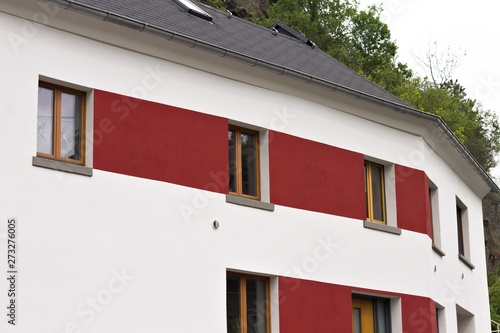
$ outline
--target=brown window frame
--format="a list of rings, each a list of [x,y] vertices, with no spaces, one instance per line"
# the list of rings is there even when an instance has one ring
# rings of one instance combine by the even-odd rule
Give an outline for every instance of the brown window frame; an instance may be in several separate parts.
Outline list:
[[[367,219],[370,221],[382,224],[387,224],[387,214],[385,186],[385,170],[384,165],[365,160],[364,165],[365,187],[366,197]],[[381,178],[382,200],[382,214],[383,218],[382,220],[378,220],[374,218],[373,207],[373,194],[372,181],[371,170],[370,166],[374,166],[381,169]]]
[[[266,320],[266,332],[271,333],[271,311],[270,304],[271,306],[270,297],[270,278],[265,276],[247,274],[232,272],[227,272],[226,277],[235,277],[239,278],[239,284],[240,306],[240,323],[241,325],[239,333],[248,333],[247,320],[247,302],[246,283],[246,279],[260,280],[265,282],[266,286],[266,314],[265,312]]]
[[[53,138],[52,147],[53,153],[49,154],[40,152],[37,151],[37,156],[71,163],[81,165],[85,165],[86,155],[86,92],[70,88],[63,86],[42,81],[39,81],[38,87],[50,89],[54,91],[53,119]],[[79,160],[63,157],[61,155],[61,98],[63,92],[75,95],[80,96],[81,100],[81,120],[80,118],[81,129],[79,146],[80,152],[80,158]]]
[[[242,127],[234,126],[230,125],[228,128],[228,132],[231,130],[235,132],[236,160],[236,189],[235,193],[229,190],[229,193],[235,195],[251,199],[259,200],[261,199],[260,174],[260,142],[259,137],[260,133],[258,131],[252,130]],[[256,145],[255,153],[256,159],[256,182],[255,186],[256,190],[256,196],[245,194],[243,192],[243,176],[241,160],[241,132],[247,133],[255,135],[256,141],[255,145]]]

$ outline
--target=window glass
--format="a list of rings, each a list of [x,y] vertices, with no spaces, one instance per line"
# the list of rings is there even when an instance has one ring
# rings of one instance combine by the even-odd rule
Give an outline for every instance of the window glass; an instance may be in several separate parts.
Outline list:
[[[260,199],[259,174],[259,157],[258,152],[259,147],[258,132],[232,127],[228,131],[228,154],[229,164],[228,168],[229,176],[229,192],[236,195],[243,196],[254,199]]]
[[[81,110],[82,108],[80,96],[75,95],[63,92],[61,95],[61,99],[62,103],[61,108],[61,152],[62,157],[80,160],[81,120]]]
[[[237,192],[237,173],[236,150],[236,135],[235,130],[229,128],[228,135],[228,143],[229,165],[229,192]]]
[[[361,309],[359,308],[354,308],[353,311],[353,333],[361,333]]]
[[[54,113],[53,114],[54,106],[54,90],[43,87],[38,87],[38,104],[37,127],[37,151],[48,154],[53,154],[53,135]]]
[[[247,333],[266,333],[266,327],[267,323],[266,318],[266,281],[262,280],[257,280],[246,278],[246,288],[247,310]]]
[[[374,300],[375,312],[376,332],[382,332],[380,333],[390,332],[389,328],[390,310],[390,300],[378,298]]]
[[[255,134],[241,132],[241,155],[242,177],[242,193],[251,196],[257,196],[257,139]]]
[[[370,166],[371,170],[372,199],[373,211],[373,219],[381,221],[385,220],[384,219],[383,194],[383,180],[382,167],[371,164]]]
[[[239,277],[227,276],[227,298],[226,302],[227,306],[227,333],[240,333],[240,329],[241,325],[240,320],[241,317],[240,312],[240,281]]]
[[[367,215],[367,219],[375,222],[384,223],[386,222],[385,192],[384,185],[384,167],[380,165],[371,162],[365,161],[365,185],[366,197]]]
[[[458,246],[459,254],[464,255],[465,255],[464,242],[463,227],[462,214],[462,210],[457,204],[456,208],[456,212],[458,237]]]

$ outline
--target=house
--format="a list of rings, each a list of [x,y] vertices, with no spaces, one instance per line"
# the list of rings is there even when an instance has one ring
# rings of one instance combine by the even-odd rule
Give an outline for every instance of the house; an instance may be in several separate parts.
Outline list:
[[[135,332],[218,333],[429,332],[488,332],[490,323],[482,219],[481,199],[497,186],[439,118],[412,108],[323,53],[310,40],[278,21],[270,30],[198,3],[181,0],[3,0],[0,4],[0,48],[2,56],[0,94],[1,131],[0,200],[2,256],[7,277],[0,282],[3,305],[2,332]]]

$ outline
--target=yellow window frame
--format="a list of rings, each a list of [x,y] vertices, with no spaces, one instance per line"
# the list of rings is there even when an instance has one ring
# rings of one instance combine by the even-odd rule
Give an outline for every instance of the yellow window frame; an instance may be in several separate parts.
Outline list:
[[[229,131],[234,131],[235,135],[235,144],[236,183],[236,192],[228,192],[231,194],[252,199],[260,200],[260,151],[259,132],[240,127],[234,126],[229,126]],[[241,137],[241,133],[251,134],[255,136],[255,147],[256,178],[256,182],[255,186],[256,190],[256,196],[245,194],[243,192],[243,169],[241,161],[242,153]]]
[[[365,186],[367,205],[367,218],[368,220],[382,224],[386,224],[386,208],[385,191],[385,187],[384,166],[380,164],[375,163],[368,161],[364,161],[365,171]],[[373,200],[372,171],[372,167],[380,169],[381,180],[380,180],[382,208],[382,220],[376,219],[375,217]]]

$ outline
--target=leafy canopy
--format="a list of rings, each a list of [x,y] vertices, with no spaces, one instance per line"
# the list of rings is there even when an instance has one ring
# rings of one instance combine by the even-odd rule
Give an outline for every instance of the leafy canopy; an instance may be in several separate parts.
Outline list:
[[[406,64],[397,61],[397,45],[391,39],[391,34],[387,24],[381,21],[380,15],[383,10],[378,6],[371,6],[366,10],[359,10],[359,2],[352,0],[278,0],[268,9],[268,17],[254,17],[253,22],[270,27],[275,20],[279,20],[304,34],[325,52],[414,107],[427,112],[440,116],[486,171],[490,171],[496,164],[496,156],[500,150],[500,130],[496,113],[483,109],[479,103],[467,97],[465,90],[458,81],[452,81],[451,76],[458,61],[449,50],[444,62],[435,52],[429,54],[425,64],[430,71],[432,80],[415,75]]]

